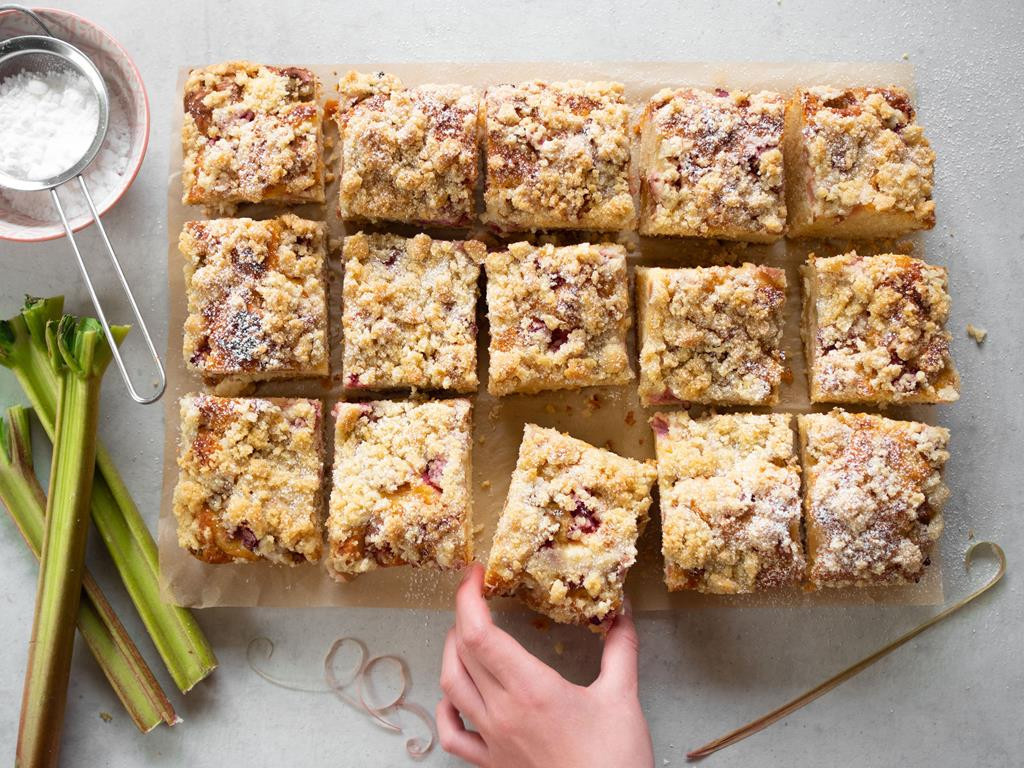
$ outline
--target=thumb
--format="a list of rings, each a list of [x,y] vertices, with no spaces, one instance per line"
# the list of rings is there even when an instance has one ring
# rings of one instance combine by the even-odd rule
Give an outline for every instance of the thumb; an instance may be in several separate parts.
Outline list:
[[[638,637],[628,600],[624,603],[623,610],[615,619],[606,637],[602,656],[599,680],[623,690],[633,690],[637,688],[638,666]]]

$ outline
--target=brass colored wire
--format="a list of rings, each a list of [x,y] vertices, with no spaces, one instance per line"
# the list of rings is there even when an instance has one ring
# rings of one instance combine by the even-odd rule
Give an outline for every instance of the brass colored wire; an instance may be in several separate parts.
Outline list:
[[[1006,557],[1001,547],[993,542],[984,541],[972,544],[965,553],[965,566],[969,570],[978,549],[982,547],[989,549],[994,553],[999,563],[998,571],[978,589],[873,653],[848,667],[834,676],[763,716],[687,754],[687,760],[699,760],[740,741],[764,729],[810,703],[856,675],[882,658],[953,614],[995,586],[1003,577],[1006,571]]]

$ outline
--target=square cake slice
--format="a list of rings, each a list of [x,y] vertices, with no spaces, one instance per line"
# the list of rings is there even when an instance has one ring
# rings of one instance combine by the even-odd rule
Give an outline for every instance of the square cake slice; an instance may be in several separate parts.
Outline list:
[[[777,403],[779,386],[787,371],[780,344],[783,332],[786,279],[784,270],[747,263],[737,267],[680,268],[637,268],[636,273],[640,367],[639,391],[642,404],[686,403],[763,405]]]
[[[622,604],[624,580],[637,555],[636,541],[646,525],[656,471],[652,464],[624,458],[554,430],[527,424],[507,497],[492,544],[485,579],[487,595],[517,595],[531,608],[561,623],[587,625],[595,632],[607,632]]]
[[[389,389],[409,388],[471,392],[477,389],[476,308],[480,268],[487,250],[479,241],[435,241],[423,233],[410,239],[389,234],[358,234],[344,239],[345,276],[343,293],[344,377],[346,388]]]
[[[328,545],[327,568],[337,581],[348,581],[360,574],[378,568],[405,565],[457,571],[473,559],[473,533],[471,483],[471,403],[465,399],[420,402],[379,401],[359,403],[338,403],[335,407],[335,452],[332,487],[327,525]]]
[[[504,231],[524,231],[544,229],[572,229],[610,231],[634,228],[636,219],[630,183],[629,111],[621,83],[572,81],[557,83],[535,81],[489,87],[484,96],[486,151],[485,221]]]
[[[185,323],[183,355],[188,368],[208,378],[247,381],[286,377],[321,377],[329,375],[329,358],[327,334],[325,225],[288,214],[262,222],[245,218],[186,222],[179,239],[179,249],[183,256],[188,315]]]
[[[225,398],[201,394],[184,396],[180,402],[181,419],[178,481],[172,499],[180,546],[200,560],[215,564],[263,560],[291,565],[319,561],[322,549],[321,492],[324,464],[321,432],[322,404],[316,400],[289,398]]]
[[[184,159],[183,173],[184,203],[216,206],[243,202],[293,203],[324,202],[324,178],[321,85],[313,71],[297,67],[273,67],[239,60],[190,71],[185,87],[182,135]]]
[[[902,254],[884,254],[864,257],[854,252],[827,258],[810,257],[802,269],[804,284],[804,318],[802,331],[807,361],[811,402],[869,403],[873,405],[952,402],[959,398],[959,378],[950,355],[951,334],[945,328],[950,309],[946,270]]]
[[[479,94],[472,88],[454,85],[426,85],[406,89],[398,78],[384,73],[367,74],[349,71],[339,83],[339,105],[335,117],[339,128],[341,151],[339,214],[345,220],[391,221],[434,226],[467,226],[475,217],[475,187],[478,176],[479,159],[478,130]]]
[[[898,421],[871,414],[848,413],[838,409],[826,414],[799,415],[798,419],[805,484],[804,510],[810,581],[817,587],[872,586],[918,581],[930,562],[929,553],[943,530],[942,508],[949,494],[940,474],[947,459],[948,430],[916,422]]]
[[[915,116],[909,93],[901,88],[837,88],[820,86],[797,90],[787,109],[785,135],[786,190],[790,237],[830,237],[871,238],[896,237],[912,231],[933,228],[936,210],[932,198],[934,154]]]
[[[751,414],[711,415],[694,421],[685,411],[655,414],[651,419],[657,457],[662,523],[662,548],[665,564],[665,581],[670,591],[693,589],[701,592],[727,594],[756,592],[795,584],[803,579],[805,568],[801,529],[800,471],[795,453],[791,414]]]
[[[536,246],[523,242],[510,245],[506,251],[490,253],[486,258],[488,315],[490,326],[489,369],[488,391],[500,395],[629,383],[635,377],[627,356],[626,335],[631,324],[625,249],[619,245],[586,243],[564,247]]]
[[[648,103],[639,121],[640,145],[639,153],[641,201],[640,234],[712,238],[770,243],[782,237],[786,222],[782,144],[786,99],[778,93],[679,88],[661,90]]]

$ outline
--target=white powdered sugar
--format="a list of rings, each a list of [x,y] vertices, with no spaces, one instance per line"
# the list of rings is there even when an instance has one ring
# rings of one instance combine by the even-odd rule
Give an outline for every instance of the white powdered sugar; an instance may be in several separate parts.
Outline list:
[[[36,180],[50,178],[68,169],[78,161],[92,143],[99,119],[97,103],[92,88],[83,76],[71,70],[54,70],[47,72],[21,72],[0,82],[0,170],[18,178]],[[101,209],[120,186],[127,167],[131,144],[127,115],[115,95],[111,94],[107,133],[102,147],[83,175],[97,208]],[[0,206],[41,222],[55,222],[59,220],[48,190],[28,192],[0,188]],[[66,215],[69,219],[88,213],[86,202],[75,182],[60,188],[60,196]]]

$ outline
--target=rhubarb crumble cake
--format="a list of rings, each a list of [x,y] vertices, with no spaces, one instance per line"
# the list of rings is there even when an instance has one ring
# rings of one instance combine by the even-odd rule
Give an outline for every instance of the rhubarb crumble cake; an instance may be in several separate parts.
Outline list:
[[[476,308],[480,267],[487,250],[481,242],[433,240],[423,233],[410,239],[393,235],[359,233],[344,240],[345,271],[343,292],[344,378],[346,387],[376,389],[443,389],[469,393],[477,389]]]
[[[179,249],[185,260],[184,272],[188,311],[184,332],[184,358],[189,369],[212,379],[257,380],[285,377],[327,376],[329,372],[325,286],[325,225],[289,214],[262,222],[246,218],[186,222],[179,239]]]
[[[406,89],[398,78],[382,72],[367,74],[350,71],[339,83],[339,103],[336,115],[341,140],[340,216],[345,219],[394,221],[437,226],[463,226],[472,222],[475,212],[475,189],[479,165],[478,128],[479,94],[471,88],[452,85],[426,85]]]
[[[624,458],[554,430],[527,424],[505,505],[495,532],[485,578],[487,595],[517,595],[533,609],[561,623],[585,624],[598,633],[608,630],[622,603],[624,580],[637,555],[636,543],[646,524],[656,470],[651,464]]]
[[[911,231],[932,228],[935,222],[932,194],[934,154],[916,119],[909,93],[900,87],[843,89],[821,86],[797,90],[786,111],[785,146],[789,232],[794,237],[837,237],[868,238],[895,237]]]
[[[805,527],[810,581],[817,587],[864,586],[917,582],[930,562],[929,553],[943,530],[942,508],[949,494],[940,476],[947,454],[948,430],[916,422],[898,421],[875,415],[850,413],[837,409],[827,414],[807,414],[798,417],[805,486]]]
[[[280,68],[241,61],[234,61],[190,71],[184,88],[183,159],[184,204],[222,205],[243,202],[303,203],[324,201],[324,182],[321,89],[320,81],[310,70],[297,67]]]
[[[178,525],[178,543],[198,559],[213,564],[262,560],[291,565],[318,561],[322,551],[321,492],[323,465],[321,432],[322,406],[318,400],[283,398],[223,398],[202,394],[184,396],[180,402],[181,421],[178,482],[174,494],[173,506]]]
[[[950,355],[951,334],[945,329],[950,307],[945,269],[899,253],[864,256],[852,253],[823,259],[811,255],[803,268],[804,289],[804,313],[803,332],[812,402],[834,402],[884,404],[953,402],[959,397],[959,380]]]
[[[329,572],[339,581],[347,581],[364,572],[383,567],[406,565],[458,570],[473,559],[473,532],[471,486],[471,403],[465,399],[418,402],[379,401],[335,405],[335,450],[333,481],[327,524],[328,547],[327,564]]]
[[[786,222],[782,144],[786,99],[778,93],[766,91],[756,92],[680,88],[660,90],[648,103],[639,122],[640,234],[716,238],[770,243],[782,237]]]
[[[795,584],[802,580],[805,568],[801,531],[800,478],[790,414],[753,414],[711,415],[695,420],[684,411],[655,414],[650,421],[654,434],[658,468],[665,581],[670,591],[691,589],[711,593],[749,593]]]
[[[639,267],[636,271],[640,365],[639,391],[642,404],[688,403],[764,405],[778,403],[778,388],[786,372],[784,354],[779,347],[783,330],[786,281],[784,270],[746,263],[741,266],[673,269]]]
[[[495,395],[628,383],[634,376],[627,357],[626,335],[632,321],[629,305],[626,251],[621,245],[586,243],[563,247],[549,245],[536,246],[523,242],[510,245],[506,251],[489,253],[486,258],[488,316],[490,324],[489,372],[488,391]]]
[[[559,83],[534,81],[516,84],[489,86],[484,96],[484,118],[486,137],[485,221],[503,230],[574,229],[609,231],[634,228],[636,218],[629,177],[630,152],[629,111],[621,83],[572,81]]]

